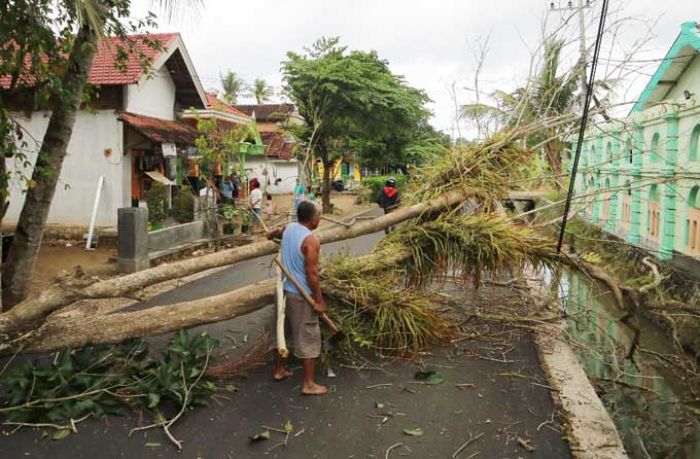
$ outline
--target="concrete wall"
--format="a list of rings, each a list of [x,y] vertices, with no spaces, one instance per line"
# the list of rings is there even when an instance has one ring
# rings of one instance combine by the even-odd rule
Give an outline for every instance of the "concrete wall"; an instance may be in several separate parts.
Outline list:
[[[125,101],[125,111],[163,119],[174,120],[175,116],[174,110],[176,89],[173,81],[165,66],[164,66],[148,77],[143,77],[138,84],[127,86]]]
[[[50,211],[47,224],[85,226],[89,224],[98,179],[102,174],[105,178],[98,214],[97,226],[111,226],[117,224],[117,208],[129,205],[129,189],[124,189],[123,174],[129,171],[129,158],[124,156],[122,147],[123,127],[112,110],[99,110],[93,113],[82,111],[78,114]],[[35,112],[29,117],[16,113],[15,118],[28,133],[24,139],[29,144],[24,148],[32,167],[25,169],[18,159],[8,159],[7,163],[9,170],[20,171],[30,176],[40,145],[48,125],[50,112]],[[17,222],[24,200],[25,184],[14,173],[10,185],[10,205],[4,222],[11,226]],[[111,149],[111,155],[105,156],[106,149]]]
[[[287,160],[279,160],[269,159],[258,155],[246,157],[246,168],[251,179],[257,177],[264,186],[264,181],[265,177],[263,174],[264,169],[267,168],[270,185],[268,191],[272,194],[287,194],[293,192],[299,172],[299,167],[297,159]],[[282,179],[279,185],[274,186],[277,177]]]
[[[154,231],[148,232],[148,249],[149,253],[166,252],[195,241],[206,239],[209,237],[206,231],[206,227],[203,221],[195,221],[188,223],[182,224]]]

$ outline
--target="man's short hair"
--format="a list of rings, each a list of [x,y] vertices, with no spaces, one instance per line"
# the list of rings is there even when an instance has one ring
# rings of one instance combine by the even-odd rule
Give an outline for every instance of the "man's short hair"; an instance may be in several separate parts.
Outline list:
[[[308,201],[302,201],[297,208],[297,218],[300,223],[308,222],[312,220],[316,214],[317,210],[316,206],[312,202]]]

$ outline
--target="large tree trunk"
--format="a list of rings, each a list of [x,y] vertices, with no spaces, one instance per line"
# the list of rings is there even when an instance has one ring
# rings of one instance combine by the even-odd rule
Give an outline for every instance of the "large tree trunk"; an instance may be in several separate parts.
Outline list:
[[[128,339],[164,334],[181,329],[230,319],[250,313],[274,302],[274,278],[222,294],[172,305],[158,306],[133,312],[81,315],[70,314],[66,315],[57,314],[48,318],[41,326],[12,340],[0,344],[0,354],[13,353],[20,349],[27,352],[47,352],[67,347],[76,348],[87,345],[112,344]],[[411,255],[411,251],[398,251],[392,250],[388,252],[375,252],[363,256],[358,276],[375,271],[381,271],[393,266]],[[334,287],[323,282],[322,289],[327,295],[343,296],[343,292]]]
[[[330,198],[331,188],[331,174],[332,162],[328,159],[328,155],[326,152],[322,157],[323,166],[322,189],[322,213],[332,213]]]
[[[76,348],[89,345],[118,343],[131,338],[159,335],[185,328],[234,318],[257,310],[274,301],[274,280],[270,279],[223,294],[175,304],[148,308],[141,311],[73,317],[51,317],[42,326],[23,335],[15,341],[0,345],[0,353],[11,353],[21,349],[26,352],[47,352],[67,347]]]
[[[7,312],[0,314],[0,342],[4,336],[37,326],[49,313],[80,299],[130,296],[142,288],[162,282],[183,277],[213,268],[224,266],[278,252],[278,245],[270,240],[168,264],[164,264],[147,270],[99,282],[84,288],[68,288],[64,286],[47,289],[38,296],[28,299]],[[471,190],[465,189],[450,192],[434,200],[399,209],[391,213],[375,219],[356,223],[348,228],[342,227],[319,231],[317,235],[322,243],[326,244],[377,232],[428,212],[436,212],[459,204],[475,193]]]
[[[77,35],[69,58],[68,69],[62,80],[62,87],[71,94],[71,100],[67,101],[61,97],[55,97],[51,109],[52,113],[32,175],[33,186],[29,187],[2,276],[3,310],[8,310],[26,297],[29,284],[42,240],[46,221],[71,136],[77,113],[83,98],[83,93],[87,78],[96,51],[97,35],[87,24],[81,27]]]

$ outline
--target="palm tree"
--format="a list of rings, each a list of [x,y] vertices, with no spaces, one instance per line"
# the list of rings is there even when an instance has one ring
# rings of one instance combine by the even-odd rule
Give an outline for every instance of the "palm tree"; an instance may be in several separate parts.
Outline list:
[[[543,64],[534,79],[525,87],[519,88],[512,92],[497,91],[490,95],[496,102],[495,106],[483,104],[472,104],[461,106],[461,112],[463,117],[479,122],[485,119],[496,125],[496,129],[513,127],[530,124],[542,119],[562,117],[576,112],[580,105],[576,93],[579,75],[578,64],[564,73],[560,71],[560,57],[564,42],[559,39],[553,38],[545,41],[543,49]],[[562,157],[565,139],[574,122],[546,127],[528,137],[528,144],[541,146],[548,165],[555,180],[555,185],[559,190],[564,184],[560,176],[562,171]]]
[[[260,78],[256,78],[253,84],[250,89],[253,96],[255,97],[257,104],[262,104],[270,100],[273,95],[274,90],[272,86],[268,85],[264,79]]]
[[[230,104],[236,103],[239,95],[243,89],[245,84],[244,81],[234,72],[229,69],[225,75],[220,74],[220,78],[222,87],[223,98]]]

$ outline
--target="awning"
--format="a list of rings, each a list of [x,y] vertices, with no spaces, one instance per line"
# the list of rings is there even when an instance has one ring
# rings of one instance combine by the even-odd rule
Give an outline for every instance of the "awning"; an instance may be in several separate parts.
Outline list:
[[[170,180],[162,174],[160,172],[154,171],[146,171],[145,174],[149,176],[152,179],[165,185],[176,185],[176,183]]]
[[[125,112],[123,112],[118,115],[121,120],[149,139],[157,143],[171,143],[192,145],[199,134],[195,128],[187,124],[178,121],[168,120]]]

